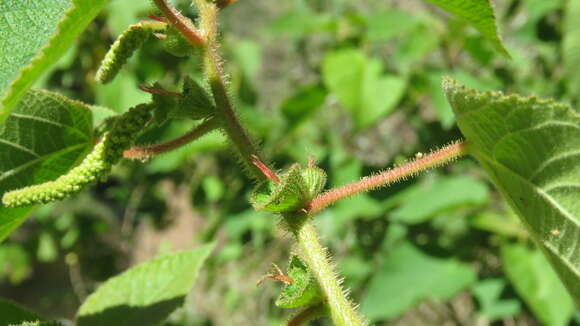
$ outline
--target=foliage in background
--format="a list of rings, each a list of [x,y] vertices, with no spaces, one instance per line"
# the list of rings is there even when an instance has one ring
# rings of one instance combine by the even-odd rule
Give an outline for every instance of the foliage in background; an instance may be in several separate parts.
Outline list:
[[[562,11],[573,18],[573,1],[518,1],[497,5],[512,62],[494,52],[496,27],[479,27],[492,41],[474,32],[461,19],[456,20],[419,1],[390,1],[381,4],[371,1],[296,1],[284,4],[269,4],[248,0],[224,11],[225,49],[234,92],[243,116],[277,166],[306,161],[311,154],[330,174],[331,187],[341,185],[412,155],[460,137],[452,112],[439,86],[441,76],[448,73],[467,85],[482,89],[496,89],[568,99],[575,105],[579,88],[573,86],[575,75],[563,74],[562,55],[567,66],[573,65],[574,26],[561,24]],[[279,324],[287,317],[272,307],[272,286],[253,287],[274,260],[283,266],[290,246],[276,237],[274,217],[248,209],[246,197],[251,190],[224,142],[218,133],[143,165],[128,164],[117,169],[112,179],[75,199],[39,210],[35,219],[0,248],[0,276],[14,284],[0,289],[48,316],[72,316],[84,289],[94,289],[97,283],[125,269],[129,263],[185,244],[170,239],[186,237],[188,243],[220,239],[217,250],[191,301],[167,323],[171,325]],[[533,315],[547,325],[567,325],[575,308],[547,263],[532,245],[526,233],[473,162],[466,160],[442,171],[376,193],[361,195],[340,203],[317,217],[325,241],[336,256],[341,271],[370,319],[391,323],[458,321],[465,324],[475,321],[517,320],[525,323]],[[195,71],[200,63],[159,53],[159,45],[150,40],[111,86],[94,85],[91,78],[111,39],[150,12],[149,5],[116,0],[110,3],[106,14],[87,30],[77,45],[40,84],[78,99],[124,111],[130,106],[150,98],[135,87],[158,80],[173,88],[179,83],[172,71]],[[71,277],[60,281],[65,291],[45,290],[58,300],[38,302],[21,294],[43,280],[30,272],[39,268],[51,268]],[[163,126],[143,136],[143,143],[174,137],[191,128],[186,122]],[[386,290],[402,293],[391,301],[374,299]],[[557,284],[531,292],[529,284]],[[195,16],[184,0],[180,8],[187,14]],[[146,253],[151,238],[160,240]],[[524,268],[530,278],[517,277]],[[466,313],[456,309],[457,305],[468,307]],[[258,14],[264,19],[247,19]]]

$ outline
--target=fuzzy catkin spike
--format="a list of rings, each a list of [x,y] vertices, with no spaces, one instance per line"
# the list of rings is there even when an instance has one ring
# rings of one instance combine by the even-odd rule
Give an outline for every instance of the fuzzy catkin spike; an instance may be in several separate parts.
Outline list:
[[[95,146],[91,152],[79,165],[55,180],[31,186],[8,192],[3,195],[2,201],[5,206],[10,208],[38,204],[42,204],[67,198],[79,192],[85,187],[98,181],[109,173],[113,165],[121,159],[124,150],[130,146],[138,133],[144,128],[149,119],[151,106],[143,104],[131,109],[116,120],[111,129],[100,143]]]
[[[147,39],[151,36],[153,32],[165,30],[167,24],[160,22],[141,22],[130,26],[118,37],[105,56],[96,74],[95,79],[100,83],[105,84],[113,80],[122,67],[138,48],[140,48]]]

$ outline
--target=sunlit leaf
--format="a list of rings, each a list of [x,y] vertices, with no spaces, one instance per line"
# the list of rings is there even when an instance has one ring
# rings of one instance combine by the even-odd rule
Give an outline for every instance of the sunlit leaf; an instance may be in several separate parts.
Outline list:
[[[183,304],[186,296],[192,288],[201,267],[213,248],[213,244],[195,249],[167,255],[152,260],[132,268],[120,275],[110,279],[105,283],[83,303],[77,314],[77,326],[105,325],[134,325],[138,326],[157,325],[168,317],[170,313]]]

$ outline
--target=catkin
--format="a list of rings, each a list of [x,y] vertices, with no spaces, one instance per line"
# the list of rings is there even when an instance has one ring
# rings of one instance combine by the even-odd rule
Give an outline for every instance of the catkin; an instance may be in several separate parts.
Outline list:
[[[85,187],[94,183],[108,174],[114,164],[122,158],[123,151],[131,145],[139,132],[144,128],[150,117],[151,105],[141,104],[131,109],[116,120],[111,129],[105,135],[102,141],[98,143],[79,165],[55,180],[31,186],[8,192],[3,195],[2,201],[5,206],[10,208],[38,204],[42,204],[67,198],[79,192]]]

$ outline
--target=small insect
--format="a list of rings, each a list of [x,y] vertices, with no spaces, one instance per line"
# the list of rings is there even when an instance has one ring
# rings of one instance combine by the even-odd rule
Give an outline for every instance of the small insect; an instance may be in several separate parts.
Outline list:
[[[550,233],[555,236],[559,236],[561,233],[561,231],[556,229],[552,230],[551,229]]]
[[[257,286],[258,286],[265,280],[269,278],[279,281],[285,284],[286,285],[288,285],[294,282],[294,280],[288,276],[286,276],[280,268],[274,263],[272,263],[272,264],[275,269],[275,273],[266,274],[257,282]]]

